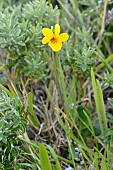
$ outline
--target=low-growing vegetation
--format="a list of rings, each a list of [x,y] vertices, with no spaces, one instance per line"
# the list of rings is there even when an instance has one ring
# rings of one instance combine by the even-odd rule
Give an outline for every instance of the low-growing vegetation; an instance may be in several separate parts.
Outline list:
[[[1,0],[0,3],[0,170],[113,170],[113,0],[69,0],[17,0]]]

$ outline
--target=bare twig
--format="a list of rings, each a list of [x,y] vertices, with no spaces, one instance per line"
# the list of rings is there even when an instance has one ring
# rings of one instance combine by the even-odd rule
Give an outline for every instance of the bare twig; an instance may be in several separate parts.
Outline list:
[[[102,25],[101,29],[100,34],[99,47],[102,41],[103,33],[104,35],[105,26],[106,12],[107,4],[108,0],[105,0],[104,5],[103,15],[102,20]]]

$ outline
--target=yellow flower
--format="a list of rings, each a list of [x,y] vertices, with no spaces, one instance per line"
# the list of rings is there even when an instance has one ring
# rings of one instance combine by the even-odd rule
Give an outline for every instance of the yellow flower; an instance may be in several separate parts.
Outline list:
[[[57,23],[55,26],[55,28],[53,32],[52,30],[48,28],[44,28],[42,29],[42,33],[45,37],[42,39],[42,43],[45,44],[47,44],[48,42],[49,46],[53,49],[52,50],[56,52],[57,51],[61,50],[62,46],[62,42],[63,42],[67,41],[69,36],[67,35],[69,34],[65,33],[60,34],[60,27]]]

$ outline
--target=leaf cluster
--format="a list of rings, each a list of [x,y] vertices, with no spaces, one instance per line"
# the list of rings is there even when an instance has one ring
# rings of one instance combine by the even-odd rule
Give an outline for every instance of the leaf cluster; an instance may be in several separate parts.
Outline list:
[[[76,50],[74,50],[74,55],[72,59],[72,60],[74,63],[74,67],[76,71],[80,73],[84,73],[88,75],[90,74],[91,67],[93,67],[95,63],[95,62],[94,58],[91,58],[93,54],[94,50],[90,48],[83,48],[81,53]]]
[[[104,82],[104,85],[106,88],[109,87],[113,88],[113,74],[111,73],[106,72],[108,73],[104,74],[103,78]]]
[[[83,26],[82,29],[78,28],[78,30],[76,34],[80,41],[81,41],[83,47],[84,46],[91,46],[93,42],[93,37],[92,39],[93,33],[91,31],[91,27],[88,29]]]
[[[44,62],[41,58],[41,54],[39,53],[35,55],[32,51],[30,54],[31,55],[26,55],[24,58],[24,60],[25,66],[23,66],[20,60],[18,63],[19,64],[22,66],[21,69],[22,70],[17,70],[18,74],[21,74],[28,73],[26,74],[33,78],[36,78],[38,75],[39,79],[43,79],[45,77],[46,63],[44,63]]]
[[[42,36],[41,31],[42,27],[48,27],[54,24],[56,18],[59,14],[59,11],[57,7],[57,5],[54,9],[51,3],[50,6],[46,0],[35,0],[32,2],[30,2],[21,6],[21,3],[20,5],[11,7],[12,6],[6,6],[8,7],[4,8],[1,3],[0,20],[0,48],[2,48],[2,50],[6,52],[7,58],[6,64],[7,62],[7,64],[10,68],[15,66],[16,64],[16,69],[20,70],[22,71],[19,72],[29,74],[28,72],[25,72],[25,70],[31,72],[33,71],[28,69],[32,68],[33,64],[32,60],[35,61],[33,60],[35,59],[30,59],[34,56],[36,56],[37,66],[32,69],[34,70],[35,68],[34,76],[38,76],[37,73],[36,69],[42,69],[43,70],[41,59],[39,53],[43,50],[41,40]],[[22,67],[17,63],[23,63]],[[11,66],[11,61],[9,60],[13,60],[13,64]],[[27,70],[24,66],[26,67],[28,66]],[[23,67],[25,69],[21,70]],[[30,56],[28,57],[25,56]],[[32,63],[31,65],[29,64]]]
[[[59,16],[59,11],[57,5],[54,9],[51,3],[50,6],[46,0],[35,0],[32,2],[30,2],[24,5],[23,10],[23,12],[22,17],[26,19],[32,23],[34,25],[36,25],[38,23],[42,26],[52,26],[50,25],[54,24],[54,19]]]
[[[11,98],[5,93],[7,92],[2,91],[0,94],[0,167],[4,170],[13,168],[16,161],[16,160],[20,153],[20,148],[21,143],[18,139],[17,137],[19,134],[19,132],[24,133],[25,131],[25,127],[27,123],[27,121],[24,117],[23,109],[20,107],[19,102],[17,98]]]

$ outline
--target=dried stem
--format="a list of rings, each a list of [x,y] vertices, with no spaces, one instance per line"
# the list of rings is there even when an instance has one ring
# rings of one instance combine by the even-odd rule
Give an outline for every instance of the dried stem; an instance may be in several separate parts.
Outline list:
[[[101,29],[100,34],[99,47],[102,41],[102,37],[104,33],[105,27],[106,11],[107,5],[108,0],[105,0],[104,5],[103,15],[102,20],[102,25]]]

